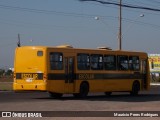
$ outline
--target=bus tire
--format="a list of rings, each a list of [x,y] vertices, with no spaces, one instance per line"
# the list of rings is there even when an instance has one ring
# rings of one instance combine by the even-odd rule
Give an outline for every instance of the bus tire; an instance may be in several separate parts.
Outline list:
[[[59,93],[57,93],[49,92],[49,96],[52,98],[61,98],[63,94]]]
[[[79,98],[86,98],[88,94],[89,90],[89,87],[88,83],[84,82],[80,85],[80,88],[79,93],[74,93],[74,95],[73,93],[74,97]]]
[[[83,98],[87,97],[89,91],[89,87],[88,83],[85,83],[85,82],[81,84],[80,89],[80,93],[79,93],[81,98]]]
[[[132,91],[129,93],[134,96],[137,95],[138,95],[138,93],[140,90],[140,83],[138,81],[134,81],[132,87]]]
[[[111,92],[105,92],[106,97],[107,96],[109,96],[113,93]]]

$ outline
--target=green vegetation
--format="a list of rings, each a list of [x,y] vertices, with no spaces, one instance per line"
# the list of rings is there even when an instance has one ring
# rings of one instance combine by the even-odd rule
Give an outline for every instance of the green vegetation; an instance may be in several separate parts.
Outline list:
[[[5,74],[5,70],[4,69],[0,69],[0,77],[1,77]]]

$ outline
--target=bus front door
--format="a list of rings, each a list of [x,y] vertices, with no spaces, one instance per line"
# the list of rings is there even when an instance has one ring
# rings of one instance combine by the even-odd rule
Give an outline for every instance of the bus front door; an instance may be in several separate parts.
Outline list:
[[[74,81],[75,77],[74,70],[74,65],[75,61],[74,63],[74,57],[66,57],[65,60],[65,84],[64,89],[65,87],[64,91],[65,89],[65,93],[73,93],[74,89]]]

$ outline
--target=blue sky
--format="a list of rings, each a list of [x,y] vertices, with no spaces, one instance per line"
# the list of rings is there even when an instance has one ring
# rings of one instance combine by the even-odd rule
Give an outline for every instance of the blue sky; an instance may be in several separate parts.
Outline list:
[[[80,2],[77,0],[0,0],[0,61],[0,67],[13,67],[14,55],[14,51],[16,47],[18,33],[20,34],[21,40],[21,45],[25,46],[28,45],[36,45],[55,46],[63,44],[70,44],[75,47],[82,48],[96,48],[100,46],[107,46],[113,49],[118,49],[118,42],[117,38],[118,32],[118,19],[119,7],[112,5],[103,5],[99,3],[93,2]],[[158,12],[143,10],[127,8],[123,8],[123,12],[122,31],[123,35],[122,44],[122,49],[125,50],[143,51],[149,53],[160,53],[160,21],[160,12]],[[126,4],[137,5],[159,9],[160,9],[160,0],[121,0]],[[116,2],[119,0],[103,0],[102,1]],[[100,18],[96,21],[95,17]],[[144,17],[140,17],[143,13]]]

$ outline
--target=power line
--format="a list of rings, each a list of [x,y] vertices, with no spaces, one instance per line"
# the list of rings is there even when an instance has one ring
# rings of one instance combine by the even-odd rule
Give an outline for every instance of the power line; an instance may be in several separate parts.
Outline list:
[[[83,28],[83,26],[71,26],[55,25],[41,24],[33,23],[25,22],[14,20],[9,20],[1,18],[0,21],[0,23],[6,24],[10,26],[11,25],[18,27],[26,27],[24,28],[28,27],[30,28],[43,29],[41,28],[46,29],[53,29],[57,28],[62,29],[77,28]],[[158,25],[145,22],[134,20],[126,18],[124,18],[123,16],[122,21],[124,21],[137,24],[142,25],[144,25],[149,26],[153,28],[160,29],[160,26]],[[97,16],[104,19],[118,19],[118,17],[112,16],[95,15],[90,15],[91,18],[95,18],[93,17]]]
[[[151,3],[153,4],[149,3],[146,3],[146,1],[141,2],[143,1],[132,0],[135,4],[135,1],[138,5],[142,4],[144,7],[144,5],[147,6],[158,7],[157,4]]]
[[[37,13],[50,14],[54,14],[66,16],[79,17],[94,18],[96,16],[103,18],[107,18],[118,19],[118,17],[110,16],[98,15],[94,14],[90,14],[74,13],[61,12],[57,11],[52,11],[40,9],[36,9],[28,8],[17,7],[4,5],[0,5],[0,8],[4,9],[15,10],[21,11],[32,12]],[[8,23],[8,22],[6,23],[6,19],[4,23],[3,21],[2,23],[12,25],[21,26],[28,24],[32,25],[41,26],[43,26],[39,24],[27,23],[21,23],[23,22],[14,21],[14,23]],[[151,24],[149,23],[145,23],[143,24],[143,22],[140,23],[144,25],[145,25],[149,24],[148,25],[153,27],[155,28],[159,28],[159,26],[157,25]],[[52,25],[52,27],[63,28],[67,28],[69,27],[63,26]],[[82,1],[98,1],[96,0],[79,0]],[[127,19],[123,18],[121,19],[125,21]],[[15,24],[15,22],[19,23],[17,24]],[[133,22],[132,20],[129,21]],[[135,22],[138,23],[138,21]],[[46,26],[48,25],[43,25],[45,26]],[[119,5],[118,2],[117,4]]]
[[[82,13],[84,14],[81,13],[67,12],[54,11],[39,9],[27,8],[19,7],[4,5],[0,5],[0,9],[16,10],[19,11],[31,12],[35,13],[50,14],[61,15],[65,16],[80,17],[87,17],[89,18],[94,17],[99,15],[94,15],[86,14]],[[82,1],[96,1],[94,0],[79,0]],[[148,13],[151,14],[158,15],[160,14],[152,13]],[[117,2],[117,6],[119,6],[119,5]],[[128,8],[127,6],[126,8]]]
[[[160,4],[160,1],[152,0],[145,0],[152,3],[155,3],[158,4],[156,3]]]
[[[153,11],[160,12],[160,9],[153,8],[140,6],[135,5],[123,4],[121,5],[122,7],[131,8],[140,9]],[[113,5],[120,6],[120,4],[119,3],[109,2],[98,0],[78,0],[83,2],[84,1],[90,1],[97,2],[103,4],[108,4]]]
[[[160,16],[160,13],[158,12],[147,11],[143,11],[143,13],[148,14],[159,16]],[[139,12],[137,13],[142,12],[140,9],[136,9],[124,8],[128,13],[128,11],[133,12]],[[102,4],[90,3],[88,4],[91,4],[96,5],[109,8],[113,8],[117,9],[117,7],[113,6],[108,6],[110,5],[107,6]],[[138,1],[138,3],[139,3],[139,2]]]
[[[131,23],[135,23],[141,25],[146,25],[156,29],[160,29],[160,25],[157,25],[145,22],[134,20],[133,20],[126,18],[121,19],[124,21],[127,21]]]
[[[0,8],[5,9],[15,10],[22,11],[31,12],[38,13],[51,14],[55,14],[67,16],[77,16],[75,17],[80,16],[82,17],[84,14],[72,13],[63,12],[53,11],[38,9],[29,8],[17,7],[4,5],[0,5]]]

